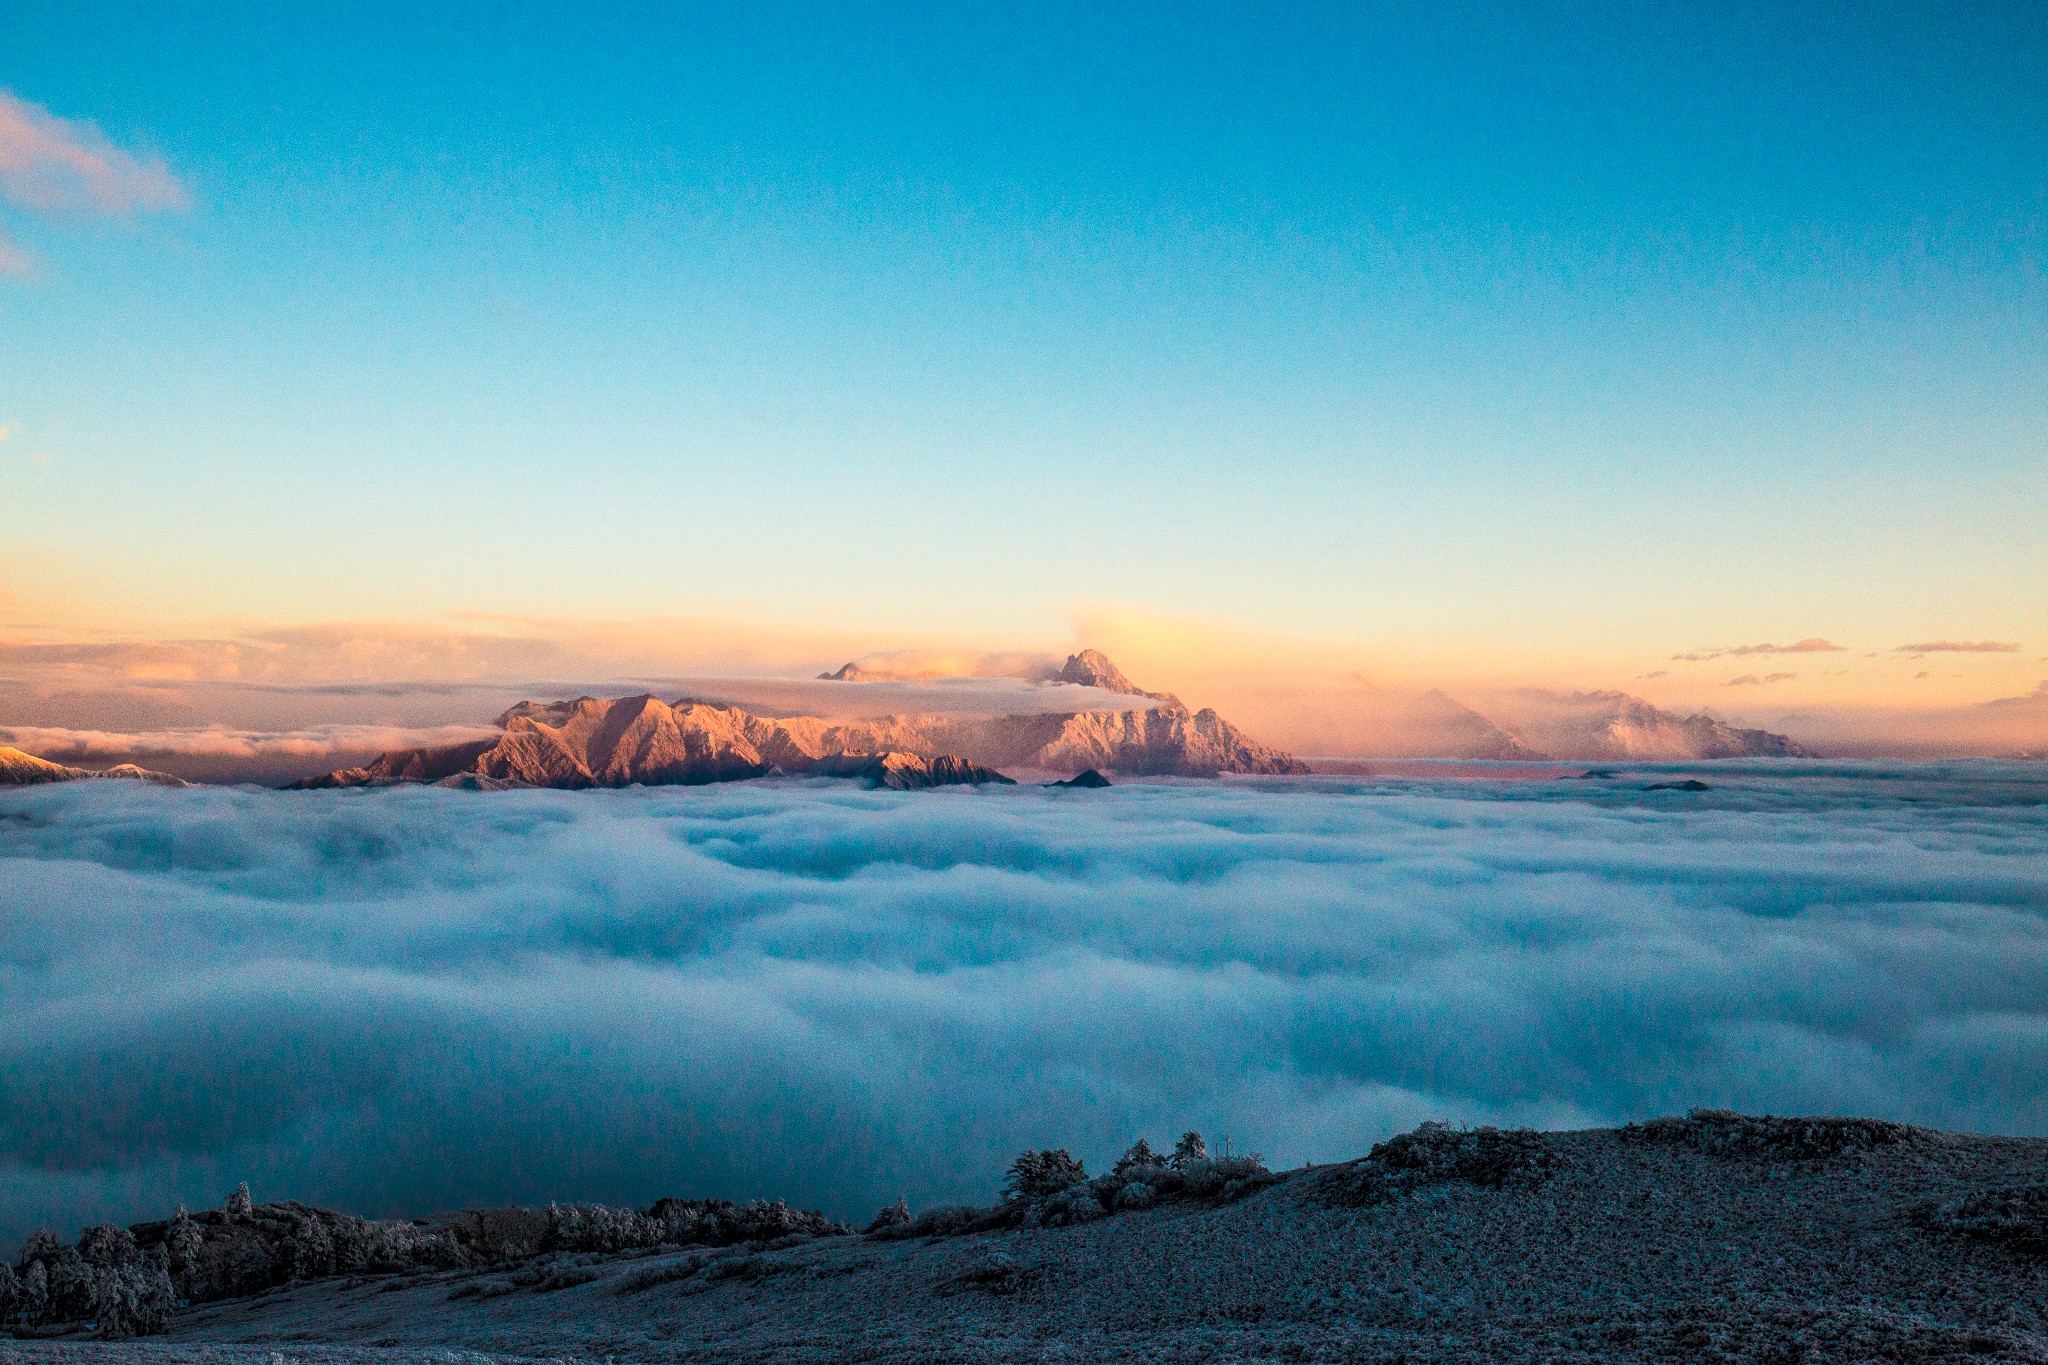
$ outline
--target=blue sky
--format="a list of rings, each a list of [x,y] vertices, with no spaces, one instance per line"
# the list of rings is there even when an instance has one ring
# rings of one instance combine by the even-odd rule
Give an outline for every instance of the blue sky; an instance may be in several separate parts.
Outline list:
[[[1983,6],[1386,7],[836,7],[267,7],[12,6],[0,19],[0,89],[176,176],[186,207],[99,215],[0,201],[0,231],[30,263],[0,283],[0,605],[17,631],[432,618],[448,612],[729,616],[1036,645],[1094,603],[1348,644],[1583,661],[1585,674],[1703,644],[1824,635],[1878,648],[1917,638],[2047,641],[2048,9]]]

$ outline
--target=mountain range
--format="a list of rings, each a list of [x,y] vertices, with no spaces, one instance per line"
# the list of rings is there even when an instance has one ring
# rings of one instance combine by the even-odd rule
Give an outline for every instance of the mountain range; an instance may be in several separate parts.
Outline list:
[[[385,751],[369,761],[298,781],[296,787],[331,787],[431,781],[464,786],[605,787],[720,782],[783,773],[844,777],[893,788],[1005,782],[1004,769],[1066,775],[1092,770],[1123,777],[1213,777],[1226,774],[1291,775],[1310,771],[1299,758],[1259,742],[1208,708],[1192,709],[1171,693],[1142,689],[1100,651],[1085,649],[1014,684],[982,709],[859,716],[861,698],[902,705],[902,675],[849,662],[820,680],[847,684],[848,706],[806,703],[831,715],[784,712],[750,700],[633,696],[519,703],[497,717],[494,734],[465,742]],[[1436,689],[1415,695],[1386,691],[1359,680],[1327,699],[1322,753],[1363,757],[1605,762],[1808,756],[1810,752],[1783,734],[1734,726],[1703,712],[1680,716],[1617,690],[1561,693],[1524,689],[1483,696],[1475,707]],[[96,771],[0,748],[0,787],[113,776],[173,783],[179,779],[128,763]]]

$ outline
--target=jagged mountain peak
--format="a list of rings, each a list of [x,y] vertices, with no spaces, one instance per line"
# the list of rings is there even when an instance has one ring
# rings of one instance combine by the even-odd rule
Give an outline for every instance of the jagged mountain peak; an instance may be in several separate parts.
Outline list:
[[[1102,651],[1086,648],[1069,657],[1053,681],[1060,683],[1092,687],[1104,691],[1153,699],[1175,708],[1186,709],[1185,704],[1174,694],[1146,690],[1136,685]]]

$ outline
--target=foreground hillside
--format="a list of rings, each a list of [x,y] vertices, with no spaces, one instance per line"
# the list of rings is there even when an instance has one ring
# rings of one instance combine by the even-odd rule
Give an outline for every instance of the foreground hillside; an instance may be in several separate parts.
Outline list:
[[[698,1361],[1521,1360],[2048,1360],[2048,1140],[1957,1135],[1858,1120],[1756,1119],[1707,1111],[1624,1129],[1550,1133],[1422,1128],[1354,1161],[1267,1176],[1246,1160],[1141,1168],[1080,1184],[1048,1153],[1003,1205],[980,1211],[935,1211],[907,1224],[885,1214],[869,1236],[803,1226],[766,1241],[612,1251],[555,1249],[393,1273],[336,1274],[177,1312],[164,1336],[116,1346],[39,1340],[0,1345],[2,1360],[270,1361],[400,1360],[427,1348],[519,1357]],[[699,1204],[618,1217],[671,1221],[684,1239],[706,1224]]]

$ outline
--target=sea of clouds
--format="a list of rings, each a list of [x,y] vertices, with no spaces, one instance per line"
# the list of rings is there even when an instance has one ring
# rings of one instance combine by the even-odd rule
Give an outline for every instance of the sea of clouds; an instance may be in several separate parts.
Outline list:
[[[1671,773],[1628,768],[1591,780],[1346,779],[892,793],[797,779],[691,789],[486,794],[424,789],[292,793],[90,782],[0,793],[0,1252],[32,1230],[214,1204],[241,1179],[257,1192],[380,1215],[572,1198],[642,1203],[662,1194],[778,1197],[860,1219],[884,1202],[989,1201],[1008,1158],[1023,1146],[1068,1145],[1097,1167],[1142,1133],[1157,1143],[1191,1126],[1285,1164],[1350,1157],[1422,1119],[1560,1125],[1618,1122],[1705,1104],[1782,1112],[1850,1112],[1960,1128],[2048,1134],[2048,771],[2030,764],[1843,765],[1702,765],[1711,792],[1642,791]]]

